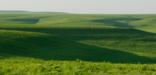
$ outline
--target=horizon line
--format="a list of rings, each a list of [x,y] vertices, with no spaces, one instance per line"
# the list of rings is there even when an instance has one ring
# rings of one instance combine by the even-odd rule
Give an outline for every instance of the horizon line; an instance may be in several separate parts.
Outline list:
[[[56,12],[57,13],[64,13],[77,14],[156,14],[156,12],[148,12],[150,11],[144,12],[135,12],[131,11],[131,12],[124,11],[120,11],[108,12],[109,11],[105,12],[75,12],[61,11],[42,11],[28,10],[0,10],[0,12],[35,12],[48,13]]]

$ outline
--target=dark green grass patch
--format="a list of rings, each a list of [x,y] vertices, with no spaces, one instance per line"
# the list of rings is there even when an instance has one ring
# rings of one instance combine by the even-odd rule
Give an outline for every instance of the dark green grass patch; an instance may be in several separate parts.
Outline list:
[[[23,23],[30,24],[34,24],[38,23],[39,19],[32,18],[28,19],[30,18],[26,19],[11,19],[10,21],[14,23]]]
[[[53,29],[49,28],[40,29],[36,28],[32,29],[31,28],[19,29],[13,28],[15,29],[7,29],[10,30],[16,30],[19,32],[23,31],[27,32],[40,33],[48,34],[48,36],[44,36],[40,35],[41,36],[34,37],[30,34],[31,37],[23,38],[25,37],[19,37],[19,33],[12,37],[16,38],[8,40],[9,44],[2,43],[4,51],[2,49],[1,52],[3,52],[24,56],[51,60],[49,59],[62,60],[74,60],[78,59],[88,61],[105,61],[115,63],[155,63],[156,61],[155,59],[147,56],[145,55],[152,55],[150,54],[156,51],[148,52],[145,50],[149,49],[149,45],[154,49],[155,49],[155,44],[154,46],[152,42],[151,45],[149,40],[149,42],[145,42],[145,45],[141,45],[143,44],[138,42],[143,40],[140,39],[149,39],[153,38],[153,40],[156,36],[155,34],[133,29],[75,29],[51,28]],[[115,45],[110,43],[110,41],[117,41],[119,42]],[[98,40],[102,40],[104,41],[102,45],[101,44]],[[123,44],[128,45],[126,46],[122,48]],[[131,45],[132,42],[137,43]],[[155,57],[154,53],[151,57]],[[89,41],[90,43],[85,42],[85,41]],[[12,42],[10,41],[14,41],[17,43]],[[91,42],[93,41],[98,41],[96,42]],[[129,49],[125,48],[126,47],[130,48]],[[147,47],[146,43],[148,43]],[[142,48],[143,46],[144,50]],[[27,35],[22,35],[25,36]],[[109,44],[111,45],[106,45]]]

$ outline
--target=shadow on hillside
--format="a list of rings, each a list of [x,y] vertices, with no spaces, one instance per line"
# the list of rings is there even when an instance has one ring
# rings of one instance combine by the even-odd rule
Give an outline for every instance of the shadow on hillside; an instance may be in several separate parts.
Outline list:
[[[23,24],[35,24],[39,22],[39,19],[37,18],[25,18],[21,19],[22,18],[18,19],[13,19],[1,20],[0,23],[10,23]]]
[[[17,43],[11,42],[9,44],[7,43],[1,43],[1,52],[13,55],[30,57],[43,59],[46,60],[74,60],[78,59],[86,61],[103,61],[115,63],[147,63],[145,64],[152,63],[156,63],[156,59],[154,58],[150,58],[142,56],[139,56],[132,53],[126,52],[119,50],[104,48],[86,44],[79,43],[78,41],[89,40],[96,40],[100,39],[107,40],[135,40],[142,37],[146,37],[150,36],[156,37],[156,35],[155,34],[137,30],[133,29],[80,29],[76,28],[78,29],[52,28],[35,28],[37,29],[25,28],[21,29],[15,28],[2,28],[0,29],[10,30],[27,31],[36,32],[47,33],[53,36],[34,37],[24,38],[18,38],[13,40]]]
[[[125,16],[125,18],[121,17],[122,18],[114,18],[100,19],[92,20],[92,22],[94,22],[103,23],[107,25],[107,24],[113,26],[114,26],[118,28],[133,28],[133,26],[129,24],[129,22],[134,21],[142,20],[142,18],[136,18],[130,17],[126,18]]]

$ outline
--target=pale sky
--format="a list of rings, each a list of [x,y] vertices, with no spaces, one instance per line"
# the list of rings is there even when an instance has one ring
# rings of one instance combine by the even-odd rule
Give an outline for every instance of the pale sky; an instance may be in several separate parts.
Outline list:
[[[0,0],[0,10],[20,10],[37,11],[45,11],[64,12],[81,13],[156,13],[156,0]]]

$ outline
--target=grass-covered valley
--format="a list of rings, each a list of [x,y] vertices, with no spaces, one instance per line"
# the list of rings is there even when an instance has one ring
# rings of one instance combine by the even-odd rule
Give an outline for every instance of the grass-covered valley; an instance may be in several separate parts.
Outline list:
[[[142,15],[134,15],[126,14],[128,15],[103,14],[105,15],[99,14],[76,14],[53,12],[0,12],[0,75],[155,75],[156,73],[156,15],[150,15],[146,14]]]

